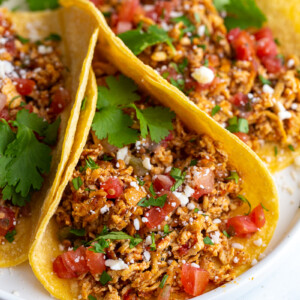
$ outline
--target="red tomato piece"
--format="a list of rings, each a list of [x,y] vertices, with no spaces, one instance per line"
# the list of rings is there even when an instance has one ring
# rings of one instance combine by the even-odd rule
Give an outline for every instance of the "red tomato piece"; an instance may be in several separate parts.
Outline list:
[[[250,217],[252,221],[258,228],[262,228],[266,222],[263,208],[261,204],[260,204],[254,208],[250,214]]]
[[[66,107],[70,101],[71,100],[69,92],[65,89],[61,87],[62,88],[57,89],[54,94],[53,97],[51,104],[51,108],[54,114],[60,114]]]
[[[92,275],[102,274],[102,272],[106,270],[104,255],[103,253],[96,253],[87,249],[86,250],[86,257],[87,265]]]
[[[249,101],[248,96],[242,93],[243,92],[239,92],[233,96],[230,101],[236,106],[238,107],[242,107],[246,106],[246,105]]]
[[[269,57],[265,56],[267,57],[262,57],[261,60],[262,63],[269,73],[279,73],[282,68],[282,64],[279,58],[275,57]]]
[[[264,56],[269,56],[273,57],[277,55],[277,48],[275,43],[273,39],[270,39],[266,37],[259,40],[257,43],[256,53],[259,58],[266,57]]]
[[[240,132],[237,132],[233,134],[235,135],[242,141],[246,143],[250,140],[250,136],[248,134]]]
[[[19,94],[23,95],[24,96],[28,95],[32,92],[35,87],[35,81],[29,79],[19,78],[15,78],[14,80],[16,83],[16,88]]]
[[[236,216],[229,219],[228,218],[227,225],[227,229],[228,233],[232,236],[242,237],[246,237],[247,235],[255,233],[258,229],[251,219],[250,216]]]
[[[5,108],[7,101],[7,96],[5,94],[1,93],[0,94],[0,112]]]
[[[12,230],[15,228],[16,220],[14,211],[7,207],[1,206],[0,209],[0,236],[4,236],[8,233],[7,232]]]
[[[259,30],[254,34],[255,38],[257,41],[263,39],[263,38],[267,38],[271,40],[273,40],[273,35],[271,29],[269,27],[265,27]]]
[[[106,182],[101,185],[101,187],[107,194],[107,199],[114,199],[120,197],[123,193],[123,185],[121,181],[117,178],[113,177],[110,177]]]
[[[189,250],[190,249],[196,244],[196,240],[192,239],[178,249],[178,251],[180,255],[181,256],[182,256],[186,255]]]
[[[131,30],[133,27],[132,23],[131,22],[123,21],[119,21],[117,25],[115,30],[117,34],[120,34],[127,31]]]
[[[17,53],[17,49],[15,44],[15,40],[13,39],[9,39],[5,44],[4,46],[8,53],[9,53],[13,56],[15,56]]]
[[[119,11],[118,15],[118,19],[119,21],[132,22],[135,14],[140,6],[140,4],[139,0],[125,0],[122,4]]]
[[[1,110],[0,113],[0,119],[6,119],[4,120],[8,121],[12,118],[11,117],[9,113],[9,110],[6,108],[5,108]]]
[[[235,29],[231,29],[228,33],[227,36],[227,40],[231,43],[235,40],[236,40],[241,31],[239,28],[233,28]]]
[[[198,200],[202,195],[203,195],[211,193],[213,191],[214,183],[214,174],[212,170],[206,167],[198,167],[200,168],[196,168],[196,172],[194,172],[194,175],[191,186],[195,191],[193,195],[191,196]]]
[[[202,294],[205,290],[209,281],[209,275],[208,271],[205,270],[200,268],[195,267],[189,264],[183,264],[182,268],[181,279],[182,284],[186,293],[192,296],[198,296]]]
[[[157,175],[154,180],[153,185],[156,192],[165,191],[169,191],[173,185],[175,181],[171,176],[167,175]]]
[[[70,279],[71,278],[75,278],[89,271],[89,269],[87,265],[86,256],[86,249],[82,246],[75,250],[76,251],[71,250],[64,253],[60,255],[54,260],[53,265],[53,270],[57,275],[60,278]]]
[[[167,284],[166,284],[160,292],[157,298],[157,300],[169,300],[171,293],[171,285]]]
[[[162,208],[158,207],[153,207],[147,212],[146,212],[145,216],[147,219],[146,226],[151,229],[155,228],[163,222],[165,221],[166,216],[167,216],[171,213],[179,206],[180,202],[178,198],[171,192],[164,192],[159,196],[166,194],[168,198],[167,199],[163,207]]]

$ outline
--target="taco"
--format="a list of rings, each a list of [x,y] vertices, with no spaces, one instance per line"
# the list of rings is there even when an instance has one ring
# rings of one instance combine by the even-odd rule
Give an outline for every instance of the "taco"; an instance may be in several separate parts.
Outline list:
[[[49,209],[42,203],[50,203],[58,187],[72,147],[76,127],[81,109],[85,105],[83,101],[98,31],[96,24],[92,19],[88,20],[88,15],[74,6],[55,11],[42,13],[12,13],[3,9],[0,13],[0,58],[1,80],[0,93],[0,255],[0,267],[14,266],[27,260],[30,246],[34,236],[39,219]],[[83,21],[87,24],[85,28],[65,26],[68,24]]]
[[[270,20],[273,32],[265,26],[266,17],[253,1],[227,1],[225,6],[221,6],[220,0],[215,2],[221,12],[220,16],[212,1],[192,0],[151,1],[145,0],[103,0],[92,1],[103,14],[112,30],[132,52],[127,51],[119,40],[115,41],[125,52],[129,59],[158,81],[166,80],[177,88],[178,94],[183,93],[200,108],[253,149],[267,164],[272,172],[289,165],[300,152],[299,72],[298,43],[300,37],[296,1],[290,1],[288,7],[285,1],[258,1]],[[109,33],[102,17],[98,16],[99,24],[114,39],[113,32]],[[133,53],[145,64],[151,66],[152,70],[143,66],[133,59]],[[94,14],[99,14],[95,6],[91,5]]]
[[[244,144],[218,125],[189,101],[177,99],[174,91],[145,76],[141,80],[151,93],[139,88],[136,83],[124,75],[112,64],[111,55],[103,56],[98,54],[94,56],[93,68],[97,77],[98,88],[90,92],[98,95],[95,115],[88,116],[91,127],[78,123],[79,132],[74,139],[82,144],[74,145],[64,177],[48,212],[41,224],[30,252],[29,261],[36,276],[52,295],[60,299],[184,299],[199,295],[230,281],[257,262],[271,238],[278,218],[278,202],[276,190],[269,173],[255,154]],[[127,63],[126,70],[132,67]],[[105,43],[99,47],[107,48]]]

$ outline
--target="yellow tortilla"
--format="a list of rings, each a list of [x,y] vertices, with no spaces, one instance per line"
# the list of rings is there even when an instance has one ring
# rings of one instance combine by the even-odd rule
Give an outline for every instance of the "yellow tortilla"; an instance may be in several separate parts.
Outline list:
[[[47,36],[51,33],[57,33],[62,37],[61,48],[63,62],[68,71],[65,75],[66,80],[65,86],[70,93],[72,101],[67,107],[61,115],[61,121],[58,142],[52,154],[52,163],[50,172],[46,178],[41,190],[33,195],[31,202],[31,216],[20,218],[16,227],[17,233],[14,243],[6,243],[0,246],[0,267],[10,267],[21,263],[27,260],[30,246],[35,234],[39,221],[49,209],[49,205],[55,195],[60,183],[70,152],[73,142],[80,111],[82,101],[84,97],[88,78],[89,71],[98,34],[98,29],[96,23],[91,19],[87,13],[74,6],[53,11],[33,13],[26,12],[24,13],[9,13],[9,17],[11,17],[17,33],[24,37],[37,39],[41,39]],[[84,27],[79,25],[85,23]]]
[[[251,259],[258,259],[259,254],[263,252],[274,232],[278,218],[278,197],[276,189],[270,174],[256,154],[252,151],[242,142],[216,123],[174,87],[163,80],[150,68],[146,66],[127,49],[121,40],[115,37],[107,25],[102,15],[96,10],[92,4],[81,0],[77,0],[77,5],[82,9],[90,12],[97,20],[100,29],[99,36],[98,49],[104,57],[118,68],[121,72],[130,77],[151,95],[164,105],[170,107],[185,124],[190,129],[200,134],[206,134],[220,142],[223,150],[229,154],[229,162],[236,168],[243,180],[243,193],[251,203],[253,208],[261,202],[270,210],[266,215],[266,224],[261,230],[249,239],[233,238],[237,242],[243,244]],[[54,273],[52,267],[53,259],[62,253],[59,247],[59,241],[57,237],[58,228],[53,216],[59,204],[64,190],[80,157],[83,148],[86,142],[90,127],[84,125],[91,124],[95,109],[96,102],[88,105],[91,109],[91,114],[81,114],[76,136],[72,151],[63,179],[49,210],[42,222],[37,234],[29,255],[29,260],[35,274],[47,290],[55,297],[61,299],[73,299],[78,297],[79,291],[76,280],[66,280],[58,278]],[[262,247],[253,246],[253,241],[262,237],[265,243]],[[245,203],[235,214],[242,214],[246,212],[248,208]],[[248,266],[242,266],[235,268],[238,275],[246,270]],[[97,86],[92,86],[88,91],[97,95]],[[67,6],[72,4],[73,0],[66,0],[61,2]],[[174,299],[182,299],[181,295],[172,295]]]

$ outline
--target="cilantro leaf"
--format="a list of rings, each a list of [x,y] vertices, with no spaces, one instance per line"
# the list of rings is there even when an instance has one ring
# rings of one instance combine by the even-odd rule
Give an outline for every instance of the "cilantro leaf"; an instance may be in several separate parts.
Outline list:
[[[230,171],[230,176],[224,179],[229,180],[234,180],[236,184],[238,184],[239,178],[239,176],[237,172],[235,171]]]
[[[100,277],[100,281],[102,285],[106,285],[108,282],[112,280],[112,277],[105,271],[104,270]],[[95,296],[94,299],[96,299]],[[91,300],[93,299],[88,299]]]
[[[156,45],[157,44],[166,42],[170,47],[174,48],[172,44],[172,39],[168,36],[167,32],[160,28],[155,25],[151,25],[146,32],[138,28],[134,30],[127,31],[118,35],[130,50],[136,55],[138,55],[150,46]]]
[[[50,9],[54,9],[58,7],[59,7],[59,5],[58,0],[42,0],[44,1],[38,0],[26,0],[26,1],[28,5],[30,10],[32,11],[36,11]]]
[[[56,144],[57,140],[58,132],[61,121],[60,115],[52,124],[48,124],[47,128],[45,129],[43,142],[51,146]]]
[[[15,236],[17,232],[16,233],[16,229],[14,229],[12,230],[7,232],[5,236],[5,239],[10,243],[12,243],[14,240],[14,236]]]
[[[97,300],[97,298],[91,295],[89,295],[88,298],[88,300]],[[106,272],[105,271],[105,273],[106,273]]]
[[[77,236],[85,236],[86,234],[86,233],[85,229],[79,229],[71,228],[69,232]]]
[[[213,1],[214,5],[219,12],[226,11],[226,5],[229,5],[227,4],[231,1],[229,0],[215,0]]]
[[[0,158],[2,154],[3,155],[8,145],[9,144],[14,140],[15,136],[14,132],[11,129],[7,122],[3,119],[1,120],[0,121],[0,137],[1,135],[0,144]]]
[[[223,1],[217,0],[217,8],[224,10],[228,13],[224,20],[226,28],[229,30],[238,27],[242,29],[246,29],[250,27],[261,28],[264,22],[267,21],[266,17],[264,14],[256,4],[255,0],[230,0],[226,3]]]
[[[43,180],[42,174],[50,172],[51,156],[51,148],[46,145],[39,142],[32,131],[24,125],[18,124],[18,130],[16,138],[13,142],[9,144],[4,155],[13,159],[6,165],[7,172],[6,176],[8,184],[15,187],[15,191],[25,197],[28,195],[30,189],[32,188],[37,190],[41,188]]]
[[[155,235],[153,231],[151,234],[151,240],[152,242],[150,246],[150,250],[152,251],[156,251],[156,250]]]
[[[112,106],[107,107],[103,108],[98,112],[96,112],[93,122],[92,127],[96,134],[99,139],[103,139],[107,137],[109,143],[116,146],[120,148],[127,144],[134,143],[138,138],[138,132],[130,127],[133,123],[132,119],[126,114],[124,114],[122,110]]]
[[[176,23],[182,22],[185,26],[187,28],[181,29],[181,36],[182,36],[186,33],[190,32],[191,33],[195,31],[196,29],[196,28],[191,21],[187,16],[183,15],[172,19],[170,20]]]
[[[212,110],[211,115],[213,116],[217,114],[221,109],[222,108],[218,105],[215,105]]]
[[[144,240],[137,234],[136,233],[135,237],[130,240],[130,243],[129,246],[131,250],[133,248],[142,242]]]
[[[83,183],[81,177],[76,177],[72,179],[72,183],[74,188],[76,189],[74,190],[79,190],[79,189],[82,185]]]
[[[262,84],[265,85],[263,84],[271,85],[271,82],[267,79],[265,78],[261,75],[259,75],[259,78]]]
[[[30,200],[30,193],[24,197],[19,193],[16,192],[14,187],[10,186],[11,185],[6,185],[4,189],[2,191],[3,200],[11,200],[13,205],[19,206],[22,207],[26,205]]]
[[[162,208],[164,205],[166,201],[167,197],[166,193],[165,195],[160,196],[156,198],[150,197],[148,200],[146,197],[141,199],[138,203],[138,206],[145,207],[153,206],[160,207]]]
[[[143,110],[139,110],[139,109],[135,107],[137,116],[138,120],[139,118],[140,124],[141,134],[143,138],[146,138],[149,129],[151,140],[158,143],[167,136],[169,135],[169,131],[173,129],[172,120],[175,116],[174,112],[170,111],[169,108],[156,106],[157,107],[150,107]]]
[[[43,40],[48,41],[61,41],[62,39],[60,35],[56,33],[51,33]]]
[[[214,245],[214,244],[210,238],[209,237],[205,237],[203,240],[204,244],[209,245]]]
[[[101,253],[105,254],[106,253],[104,249],[109,247],[110,243],[104,239],[100,239],[99,241],[93,243],[91,247],[87,250],[97,253]]]
[[[86,167],[84,168],[89,168],[93,170],[98,169],[100,168],[91,157],[87,157],[89,158],[85,160],[86,162]]]
[[[180,169],[176,168],[172,168],[172,170],[170,172],[171,177],[172,177],[176,180],[174,184],[171,188],[172,193],[173,192],[176,191],[179,187],[179,186],[183,184],[184,180],[185,180],[186,172],[184,172],[182,173]]]
[[[101,86],[98,87],[98,93],[97,108],[100,109],[108,106],[115,105],[124,105],[129,104],[136,101],[140,99],[140,96],[136,92],[138,88],[134,81],[124,75],[120,75],[118,79],[114,76],[110,76],[106,77],[106,83],[109,87]]]
[[[242,195],[238,195],[237,197],[241,200],[243,201],[241,202],[247,203],[249,207],[249,209],[246,215],[249,215],[251,211],[251,204],[248,199],[244,196]]]

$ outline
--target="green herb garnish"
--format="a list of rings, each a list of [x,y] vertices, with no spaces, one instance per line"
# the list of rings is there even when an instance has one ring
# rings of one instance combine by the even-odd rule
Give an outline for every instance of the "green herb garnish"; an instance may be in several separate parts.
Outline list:
[[[170,176],[174,178],[175,179],[175,183],[174,184],[171,188],[172,193],[173,192],[177,190],[183,183],[185,179],[186,173],[187,172],[182,172],[180,169],[176,168],[172,168],[171,173],[170,171]]]
[[[210,238],[209,237],[205,237],[203,240],[204,244],[210,245],[214,245],[214,244]]]
[[[251,211],[251,204],[248,200],[247,198],[242,195],[238,195],[237,197],[243,201],[241,202],[247,203],[249,207],[249,209],[246,215],[249,215]]]
[[[102,285],[106,285],[108,282],[112,280],[112,277],[105,271],[104,270],[100,277],[100,281]]]
[[[234,180],[236,184],[238,184],[239,178],[239,176],[237,172],[235,171],[230,171],[230,176],[224,179],[229,180]]]
[[[16,233],[16,229],[14,229],[12,230],[7,232],[5,236],[5,239],[10,243],[12,243],[14,240],[14,238],[17,232]]]
[[[169,276],[166,274],[163,276],[163,278],[159,286],[159,288],[163,289],[164,286]]]
[[[150,246],[150,250],[152,251],[156,251],[156,250],[155,235],[153,231],[151,234],[151,240],[152,242]]]
[[[164,205],[167,199],[167,194],[160,196],[156,198],[150,197],[148,200],[146,197],[141,199],[138,203],[137,205],[142,207],[146,207],[153,206],[162,208]]]
[[[247,120],[242,118],[237,118],[236,116],[228,120],[228,124],[230,124],[225,128],[229,131],[233,133],[240,132],[244,133],[248,133],[249,131],[248,121]]]
[[[211,115],[214,116],[221,110],[221,107],[219,105],[215,105],[212,110]]]
[[[270,85],[271,85],[271,82],[267,79],[262,76],[262,75],[259,75],[259,78],[262,84],[265,85],[263,84]]]
[[[77,236],[85,236],[86,234],[86,233],[85,229],[79,229],[71,228],[70,230],[70,234],[71,233]]]
[[[73,187],[76,189],[74,190],[79,190],[79,189],[82,185],[83,183],[81,177],[75,177],[77,178],[73,178],[72,181]]]

